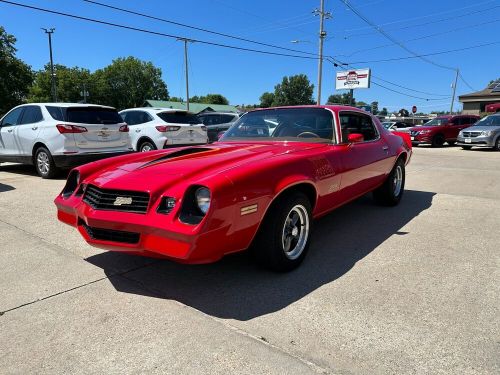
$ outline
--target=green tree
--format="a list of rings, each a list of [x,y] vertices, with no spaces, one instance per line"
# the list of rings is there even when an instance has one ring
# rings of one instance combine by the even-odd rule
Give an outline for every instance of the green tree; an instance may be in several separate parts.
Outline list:
[[[228,105],[229,103],[228,99],[222,95],[220,94],[207,94],[206,96],[202,96],[199,98],[199,102],[205,104],[213,104]]]
[[[168,100],[169,96],[166,84],[161,77],[161,69],[156,67],[150,62],[142,61],[133,57],[115,59],[111,64],[104,68],[96,71],[92,76],[92,89],[94,92],[91,102],[102,104],[106,104],[121,109],[142,106],[147,99],[158,100]]]
[[[398,116],[405,117],[409,117],[409,111],[405,109],[400,109],[398,113]]]
[[[369,106],[369,104],[363,101],[358,101],[360,102],[355,102],[355,105],[358,106]]]
[[[184,99],[180,97],[171,97],[167,100],[174,102],[184,102]]]
[[[371,110],[372,114],[377,115],[379,113],[378,106],[378,101],[373,101],[371,104]]]
[[[310,104],[314,104],[313,95],[314,85],[310,83],[306,75],[301,74],[288,77],[286,75],[280,84],[275,86],[274,99],[273,106],[299,105]]]
[[[500,83],[500,78],[496,78],[498,79],[491,80],[488,84],[488,86],[496,82]]]
[[[345,93],[341,94],[331,95],[328,98],[327,103],[332,104],[349,105],[351,104],[351,100],[350,95],[349,93]],[[353,98],[353,99],[355,103],[355,98]]]
[[[15,49],[16,38],[12,35],[7,33],[4,28],[0,25],[0,117],[13,107],[26,101],[29,89],[33,81],[33,74],[30,66],[29,66],[15,56],[17,50]]]
[[[380,110],[379,115],[383,116],[387,116],[388,115],[388,111],[387,108],[383,107],[381,111]]]
[[[56,76],[56,81],[57,99],[61,102],[78,102],[83,100],[83,92],[84,84],[86,90],[90,95],[87,101],[92,101],[92,95],[91,74],[89,70],[84,68],[74,67],[70,68],[59,64],[55,64],[54,69]],[[51,83],[51,77],[50,66],[48,63],[43,69],[35,73],[35,79],[30,91],[28,100],[31,102],[52,102]]]
[[[260,107],[263,108],[267,108],[272,106],[274,101],[275,97],[274,93],[269,92],[265,92],[260,96],[259,101],[260,99]]]

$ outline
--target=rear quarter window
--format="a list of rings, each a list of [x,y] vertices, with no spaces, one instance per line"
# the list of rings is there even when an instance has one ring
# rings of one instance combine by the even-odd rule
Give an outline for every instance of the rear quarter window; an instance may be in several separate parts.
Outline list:
[[[200,124],[201,122],[194,114],[183,112],[160,112],[162,113],[157,113],[157,116],[161,118],[164,121],[168,123],[183,124]]]
[[[66,121],[75,123],[94,124],[116,124],[124,122],[121,117],[115,109],[110,108],[88,107],[69,107],[66,112]]]

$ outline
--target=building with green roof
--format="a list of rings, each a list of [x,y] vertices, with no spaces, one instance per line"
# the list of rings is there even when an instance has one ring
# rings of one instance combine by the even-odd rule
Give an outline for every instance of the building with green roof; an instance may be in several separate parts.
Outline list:
[[[204,112],[223,112],[238,113],[239,111],[237,107],[231,105],[209,104],[189,102],[189,108],[190,112],[197,114]],[[166,108],[185,110],[187,109],[186,103],[184,102],[165,101],[157,100],[146,100],[143,107]]]

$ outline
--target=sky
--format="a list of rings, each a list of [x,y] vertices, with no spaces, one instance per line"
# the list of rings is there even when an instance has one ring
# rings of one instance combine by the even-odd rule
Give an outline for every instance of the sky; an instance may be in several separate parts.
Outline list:
[[[333,16],[323,24],[327,35],[324,45],[324,54],[357,68],[371,68],[373,78],[371,88],[354,90],[355,99],[367,102],[378,101],[380,110],[384,106],[391,111],[416,105],[419,111],[449,110],[456,67],[460,72],[456,96],[483,89],[490,80],[500,77],[500,0],[443,0],[439,1],[353,0],[349,2],[361,16],[381,29],[390,39],[378,32],[339,0],[325,0],[325,9]],[[20,3],[168,34],[246,48],[313,57],[318,51],[319,18],[312,13],[319,5],[319,0],[204,0],[162,1],[96,0],[103,3],[190,25],[282,47],[304,51],[309,55],[261,46],[108,9],[80,0],[13,0]],[[93,71],[111,63],[114,58],[132,56],[149,61],[161,68],[170,96],[185,97],[183,42],[174,39],[131,31],[22,8],[0,2],[0,25],[17,38],[17,56],[37,70],[49,61],[47,37],[41,29],[54,27],[53,42],[54,62],[68,66],[79,66]],[[270,55],[218,47],[195,42],[189,44],[189,72],[190,96],[220,93],[227,97],[231,104],[257,104],[262,92],[271,91],[286,76],[305,73],[315,86],[316,95],[318,68],[317,60]],[[347,69],[324,61],[322,103],[331,95],[346,92],[335,90],[335,71]],[[432,54],[458,49],[462,50],[417,58],[413,55]],[[454,110],[461,109],[456,100]]]

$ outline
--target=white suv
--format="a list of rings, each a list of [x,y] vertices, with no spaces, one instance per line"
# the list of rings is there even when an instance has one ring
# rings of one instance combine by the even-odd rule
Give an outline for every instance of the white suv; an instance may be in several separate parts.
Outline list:
[[[84,104],[54,103],[37,103],[17,106],[5,115],[0,121],[0,162],[14,162],[28,164],[34,164],[38,174],[43,178],[54,178],[59,168],[66,168],[107,157],[132,152],[127,126],[114,108],[103,106]]]
[[[198,144],[206,144],[208,141],[206,128],[195,115],[184,110],[157,108],[150,108],[141,108],[127,109],[119,112],[123,119],[130,127],[130,136],[133,149],[141,152],[178,146]]]

